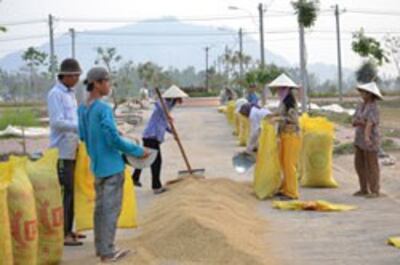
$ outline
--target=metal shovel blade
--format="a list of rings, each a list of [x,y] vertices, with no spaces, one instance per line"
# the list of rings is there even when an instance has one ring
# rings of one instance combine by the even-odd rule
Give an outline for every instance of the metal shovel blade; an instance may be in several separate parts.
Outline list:
[[[235,169],[238,173],[244,173],[247,171],[255,164],[256,160],[254,156],[246,153],[237,153],[232,159],[233,165]]]

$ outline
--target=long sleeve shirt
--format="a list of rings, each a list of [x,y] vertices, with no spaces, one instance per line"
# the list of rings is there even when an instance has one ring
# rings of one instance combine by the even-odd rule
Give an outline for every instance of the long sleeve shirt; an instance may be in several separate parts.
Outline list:
[[[164,141],[166,131],[167,132],[171,132],[171,131],[168,124],[167,118],[165,115],[160,102],[156,102],[153,111],[145,129],[143,133],[143,138],[150,139],[154,139],[161,143]],[[166,105],[169,111],[173,108],[172,103],[167,102],[166,100]]]
[[[261,108],[261,109],[254,107],[253,107],[250,112],[249,121],[250,119],[250,132],[248,144],[246,150],[247,152],[251,153],[258,145],[258,140],[260,133],[261,121],[267,116],[271,114],[270,110],[266,108]]]
[[[76,153],[79,141],[78,136],[77,102],[73,91],[60,82],[57,82],[53,88],[49,91],[47,101],[48,105],[48,109],[50,129],[50,148],[58,148],[59,152],[59,159],[65,159],[74,160],[76,156]]]
[[[85,143],[91,162],[91,167],[92,171],[97,178],[104,178],[124,171],[125,165],[122,157],[122,153],[137,157],[143,156],[144,152],[143,148],[121,137],[118,132],[111,107],[106,103],[100,100],[95,100],[90,106],[82,105],[78,108],[79,124],[79,135],[81,140]]]

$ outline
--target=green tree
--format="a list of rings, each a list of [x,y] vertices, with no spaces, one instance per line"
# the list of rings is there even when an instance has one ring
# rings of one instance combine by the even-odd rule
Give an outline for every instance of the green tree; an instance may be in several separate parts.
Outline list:
[[[360,31],[353,33],[352,50],[365,60],[364,61],[356,73],[356,78],[358,82],[364,82],[362,83],[370,82],[377,79],[378,67],[384,63],[389,61],[384,50],[381,46],[380,42],[373,38],[365,35],[364,29],[361,28]]]
[[[35,78],[37,74],[38,67],[44,65],[46,60],[48,56],[45,52],[41,52],[34,48],[34,47],[30,47],[22,54],[22,58],[25,62],[30,72],[30,88],[33,92],[34,94],[34,98],[36,98],[39,96],[36,89],[35,82]]]
[[[139,78],[144,82],[148,84],[153,87],[162,85],[163,81],[167,78],[163,75],[162,71],[162,67],[159,66],[151,62],[145,62],[147,63],[139,64],[138,67],[137,71],[138,69]]]
[[[111,76],[111,84],[113,91],[111,94],[111,96],[114,104],[113,109],[114,113],[118,107],[125,100],[121,99],[118,99],[117,95],[118,85],[115,81],[115,76],[117,72],[116,65],[118,63],[122,60],[121,56],[117,54],[117,52],[116,48],[110,47],[107,48],[99,47],[96,49],[97,53],[97,57],[95,61],[95,64],[99,65],[100,64],[104,65],[110,74]]]
[[[245,84],[246,86],[250,86],[252,84],[256,84],[258,88],[259,92],[263,93],[263,88],[269,83],[281,74],[284,70],[273,64],[269,64],[271,65],[267,65],[263,68],[257,68],[247,72],[245,78]]]

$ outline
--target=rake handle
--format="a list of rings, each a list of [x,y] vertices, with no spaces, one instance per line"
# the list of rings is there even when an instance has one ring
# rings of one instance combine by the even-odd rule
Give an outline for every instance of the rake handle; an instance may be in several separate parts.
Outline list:
[[[180,150],[181,154],[183,158],[187,168],[190,174],[194,173],[190,164],[187,156],[179,136],[174,124],[170,119],[170,117],[168,109],[163,99],[160,91],[158,87],[156,87],[155,90],[161,104],[162,108],[170,127],[176,141]]]

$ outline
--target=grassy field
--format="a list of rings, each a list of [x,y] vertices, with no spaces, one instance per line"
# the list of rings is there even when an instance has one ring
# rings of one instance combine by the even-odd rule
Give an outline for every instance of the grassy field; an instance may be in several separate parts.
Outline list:
[[[29,127],[38,126],[40,125],[39,121],[40,111],[31,107],[26,107],[28,108],[8,108],[0,113],[0,130],[4,130],[8,125],[19,126]]]

